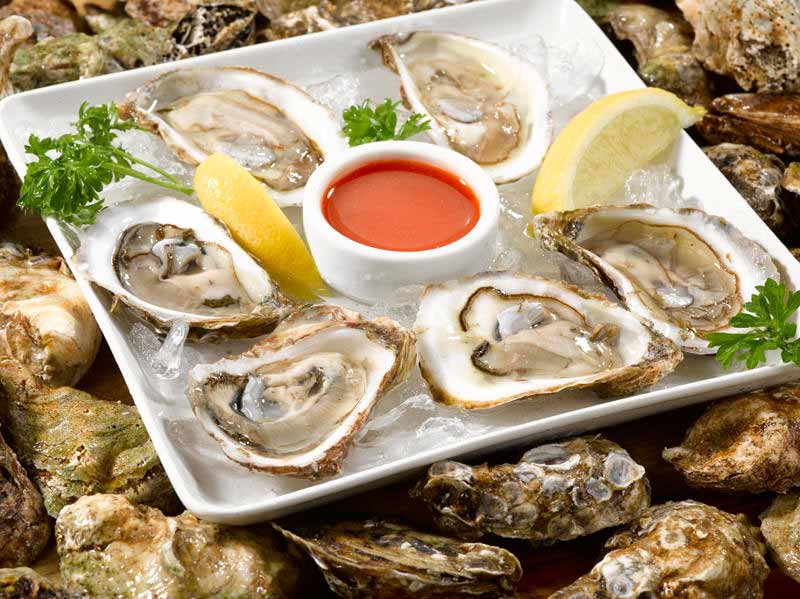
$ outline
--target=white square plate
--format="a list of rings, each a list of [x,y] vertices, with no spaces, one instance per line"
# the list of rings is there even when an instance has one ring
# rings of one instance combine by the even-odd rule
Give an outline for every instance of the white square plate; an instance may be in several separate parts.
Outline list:
[[[464,437],[457,442],[416,451],[390,462],[362,468],[347,463],[341,476],[316,482],[303,481],[250,472],[226,459],[214,441],[200,429],[187,403],[167,399],[136,358],[129,341],[130,319],[109,313],[109,296],[77,277],[124,376],[162,462],[181,500],[195,515],[219,522],[242,524],[273,518],[360,491],[404,476],[436,460],[583,431],[769,384],[775,384],[800,377],[800,369],[785,365],[773,365],[746,372],[722,373],[712,357],[688,359],[679,370],[654,390],[631,397],[602,402],[590,393],[567,393],[515,403],[491,412],[489,432]],[[301,84],[319,83],[341,73],[365,73],[369,95],[376,99],[398,96],[398,83],[392,74],[378,69],[379,57],[367,49],[368,42],[384,34],[419,29],[452,31],[503,44],[528,44],[537,35],[555,46],[567,40],[589,40],[604,54],[605,62],[601,77],[607,93],[642,87],[640,80],[594,22],[571,0],[484,0],[472,4],[412,15],[247,48],[75,82],[12,96],[0,103],[0,137],[17,172],[25,174],[24,145],[32,124],[74,120],[81,102],[102,103],[123,98],[126,93],[165,70],[201,66],[244,65],[260,69]],[[723,216],[769,251],[795,289],[800,283],[800,265],[685,133],[675,151],[675,169],[682,176],[686,195],[699,198],[707,211]],[[74,236],[52,219],[48,225],[69,263],[74,250]],[[375,413],[386,413],[386,406],[379,405]]]

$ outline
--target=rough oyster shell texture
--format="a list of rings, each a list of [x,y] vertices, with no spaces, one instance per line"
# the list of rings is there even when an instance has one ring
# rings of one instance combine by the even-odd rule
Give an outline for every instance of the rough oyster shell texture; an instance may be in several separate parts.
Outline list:
[[[437,401],[471,409],[489,408],[516,400],[573,388],[591,388],[604,396],[630,393],[653,384],[676,367],[683,356],[673,343],[652,330],[632,313],[600,296],[585,292],[568,284],[519,273],[487,273],[427,287],[423,294],[415,326],[418,342],[421,371]]]
[[[32,23],[37,42],[52,37],[59,37],[74,33],[80,29],[80,22],[75,11],[66,4],[58,0],[12,0],[0,9],[0,20],[12,15],[24,17]]]
[[[276,526],[286,537],[304,549],[320,568],[329,586],[337,595],[346,599],[410,599],[418,597],[437,599],[480,597],[491,599],[513,596],[513,587],[523,574],[517,557],[503,548],[476,543],[464,543],[445,537],[419,532],[400,524],[374,520],[362,522],[342,522],[332,525],[289,530]]]
[[[93,363],[101,341],[101,336],[91,311],[75,281],[61,258],[45,255],[39,255],[18,246],[6,244],[0,246],[0,353],[12,359],[22,368],[47,385],[56,386],[76,384]]]
[[[800,385],[788,385],[765,390],[760,390],[722,400],[712,406],[692,425],[680,446],[663,450],[663,457],[682,473],[690,485],[719,491],[760,493],[766,491],[784,492],[800,484]]]
[[[771,556],[785,574],[800,583],[800,491],[795,491],[785,495],[777,496],[769,507],[760,515],[761,523],[761,532],[766,541]]]
[[[15,455],[5,442],[0,433],[0,569],[28,565],[40,554],[50,538],[50,523],[44,508],[41,496],[18,461]],[[0,596],[2,596],[2,582],[0,582]]]
[[[286,552],[283,540],[269,529],[258,535],[245,530],[204,522],[187,512],[175,517],[166,517],[156,509],[135,505],[120,495],[94,495],[82,498],[62,511],[56,523],[56,536],[62,576],[69,589],[93,597],[113,597],[117,599],[139,599],[147,596],[175,599],[289,599],[296,597],[300,579],[300,569],[295,560]]]
[[[256,11],[253,3],[249,0],[197,0],[189,12],[185,14],[175,26],[172,33],[174,39],[185,55],[197,56],[244,46],[252,43],[255,35],[255,21]]]
[[[79,595],[68,592],[59,585],[53,583],[30,568],[21,567],[19,568],[0,569],[0,599],[81,599]]]
[[[639,516],[650,504],[650,487],[643,467],[636,463],[622,447],[601,437],[584,437],[535,447],[526,452],[518,464],[484,465],[472,467],[456,462],[439,462],[429,468],[427,476],[412,491],[412,495],[424,501],[430,509],[439,528],[460,538],[477,539],[487,534],[524,539],[540,544],[569,540],[628,522]]]
[[[741,87],[747,90],[755,89],[763,92],[786,91],[800,91],[800,12],[796,0],[677,0],[677,4],[693,28],[695,35],[693,47],[695,56],[709,69],[720,74],[733,77]]]
[[[640,598],[651,597],[662,599],[697,598],[710,599],[755,599],[763,596],[763,583],[770,571],[763,557],[764,549],[757,530],[743,515],[733,515],[693,500],[652,506],[636,521],[606,542],[604,550],[609,551],[592,570],[569,586],[551,595],[550,599]]]
[[[12,15],[1,19],[0,24],[0,98],[5,97],[14,93],[14,83],[12,79],[12,65],[18,48],[32,36],[34,32],[31,22],[20,16]]]
[[[187,395],[195,414],[205,431],[217,440],[228,457],[251,468],[280,474],[316,478],[338,473],[353,438],[363,425],[376,402],[389,389],[404,379],[414,365],[416,356],[414,335],[389,318],[366,320],[356,312],[333,306],[315,306],[300,312],[286,320],[270,335],[243,354],[193,368],[189,376]]]
[[[558,251],[592,269],[611,289],[627,308],[651,324],[655,330],[671,339],[687,352],[700,354],[715,353],[704,337],[705,333],[731,330],[730,320],[756,292],[756,287],[769,278],[780,280],[780,273],[768,253],[724,219],[693,208],[674,209],[658,208],[645,204],[632,204],[624,206],[602,206],[538,215],[534,222],[535,233],[546,249]]]

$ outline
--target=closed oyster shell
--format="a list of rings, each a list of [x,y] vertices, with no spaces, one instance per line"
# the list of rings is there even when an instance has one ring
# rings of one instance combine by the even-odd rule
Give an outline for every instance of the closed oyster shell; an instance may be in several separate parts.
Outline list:
[[[61,258],[42,254],[38,255],[27,249],[9,244],[0,245],[0,354],[12,359],[40,381],[51,386],[73,385],[82,377],[93,363],[102,337],[90,309],[75,281]]]
[[[764,546],[759,537],[757,528],[751,525],[744,515],[733,515],[693,500],[652,506],[636,521],[606,542],[605,549],[608,553],[591,571],[566,588],[551,595],[550,599],[638,598],[655,597],[662,599],[697,598],[710,599],[751,599],[763,597],[763,583],[770,571],[763,557]]]
[[[126,14],[132,18],[149,24],[156,27],[161,27],[165,28],[179,21],[197,4],[197,0],[126,0],[124,9]]]
[[[256,11],[253,3],[249,0],[198,0],[193,8],[181,18],[174,28],[172,35],[182,52],[189,56],[198,56],[240,47],[251,44],[254,40]]]
[[[680,446],[663,450],[663,457],[682,473],[690,485],[719,491],[760,493],[766,491],[784,492],[800,484],[800,385],[787,385],[770,389],[756,391],[723,400],[713,405],[692,425]]]
[[[48,542],[50,535],[50,523],[44,508],[41,495],[28,477],[13,452],[5,442],[0,433],[0,568],[9,568],[28,565],[39,555]],[[3,597],[3,582],[0,574],[0,598]]]
[[[69,589],[94,597],[113,597],[117,599],[138,599],[151,596],[173,599],[291,599],[298,596],[300,570],[295,560],[285,552],[284,541],[270,531],[257,535],[240,528],[233,528],[202,521],[187,512],[175,517],[166,517],[156,509],[135,505],[120,495],[95,495],[84,497],[62,510],[55,525],[61,573]]]
[[[13,94],[15,90],[11,75],[12,65],[18,48],[33,35],[34,30],[30,21],[21,16],[13,15],[0,20],[0,98]],[[3,148],[4,162],[8,162]],[[15,203],[17,198],[12,196],[11,200]]]
[[[30,568],[21,567],[19,568],[0,569],[0,599],[80,599],[79,595],[68,592],[60,586],[53,583]]]
[[[768,548],[773,559],[784,573],[800,583],[800,491],[795,491],[788,494],[776,497],[768,508],[760,515],[761,523],[761,532],[766,541]]]
[[[628,522],[641,515],[650,504],[650,487],[643,467],[636,463],[622,447],[608,440],[595,436],[537,446],[525,453],[519,463],[472,467],[456,462],[439,462],[429,468],[427,476],[412,491],[412,496],[420,498],[428,505],[439,528],[462,538],[477,539],[486,534],[530,540],[538,545],[569,540]]]
[[[121,18],[117,23],[104,30],[98,36],[98,42],[113,58],[123,69],[130,69],[157,64],[178,58],[183,57],[174,40],[167,29],[152,26],[145,22],[133,19]]]
[[[12,0],[0,9],[0,20],[12,15],[24,17],[32,23],[37,42],[52,37],[59,37],[78,32],[80,25],[79,20],[75,11],[69,6],[59,0]]]
[[[514,585],[521,577],[522,571],[518,560],[506,549],[477,543],[463,543],[445,537],[423,533],[399,524],[373,520],[362,522],[349,522],[290,530],[275,526],[286,537],[307,551],[322,572],[329,586],[337,595],[346,599],[410,599],[420,597],[439,599],[478,597],[494,599],[511,596]]]

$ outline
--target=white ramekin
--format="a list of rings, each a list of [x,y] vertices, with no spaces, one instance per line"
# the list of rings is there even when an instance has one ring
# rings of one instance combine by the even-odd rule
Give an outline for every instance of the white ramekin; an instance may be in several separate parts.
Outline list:
[[[321,275],[330,286],[344,295],[363,302],[372,303],[403,286],[443,281],[485,270],[493,256],[500,208],[498,191],[491,178],[475,162],[449,149],[426,143],[405,141],[387,141],[358,146],[326,160],[311,176],[305,188],[303,204],[303,220],[306,239]],[[366,164],[380,160],[407,160],[429,164],[450,172],[459,177],[473,190],[479,202],[480,216],[474,227],[463,237],[445,246],[429,250],[406,252],[379,249],[356,242],[337,231],[325,219],[322,208],[323,197],[330,185],[341,177]]]

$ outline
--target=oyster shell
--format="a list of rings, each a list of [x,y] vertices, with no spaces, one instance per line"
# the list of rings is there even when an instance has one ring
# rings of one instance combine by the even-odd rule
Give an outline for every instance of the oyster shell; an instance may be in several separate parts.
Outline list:
[[[649,328],[627,310],[597,295],[585,292],[568,284],[522,274],[508,273],[488,273],[428,287],[423,294],[415,326],[418,342],[421,370],[436,400],[466,408],[488,408],[512,401],[571,388],[593,387],[602,395],[624,394],[651,385],[674,369],[683,357],[674,344]]]
[[[332,475],[339,472],[351,440],[363,425],[376,402],[390,388],[407,376],[415,361],[414,335],[387,317],[368,322],[355,312],[331,306],[316,306],[284,321],[272,334],[241,355],[224,359],[214,364],[196,366],[190,373],[187,394],[195,414],[205,430],[217,440],[228,457],[251,468],[275,473],[314,478]]]
[[[74,279],[60,257],[33,254],[30,250],[9,244],[2,244],[0,248],[0,353],[12,360],[42,382],[52,386],[75,384],[93,364],[102,337],[90,309]]]
[[[122,115],[134,117],[139,124],[159,134],[180,159],[192,164],[200,164],[209,154],[219,151],[230,155],[247,168],[270,189],[274,198],[282,205],[300,205],[302,190],[311,174],[326,157],[343,150],[345,145],[337,120],[329,110],[316,102],[301,89],[285,81],[264,73],[242,67],[184,69],[168,72],[153,80],[129,95],[127,103],[120,108]]]
[[[80,248],[75,257],[76,268],[91,280],[106,289],[164,332],[177,320],[186,321],[196,333],[218,332],[230,335],[259,335],[271,330],[278,321],[290,313],[293,306],[257,262],[233,241],[224,227],[199,207],[184,201],[168,197],[157,197],[142,201],[128,201],[102,211],[93,226],[83,233]]]
[[[536,235],[547,249],[559,251],[593,269],[631,311],[650,322],[655,330],[676,342],[683,350],[692,353],[714,353],[702,335],[711,332],[728,330],[730,320],[756,292],[756,287],[769,278],[779,280],[780,276],[774,262],[764,250],[723,219],[696,209],[679,209],[657,208],[643,203],[624,206],[602,206],[537,216],[534,223]]]
[[[253,42],[255,34],[255,19],[256,13],[253,3],[249,0],[197,0],[195,6],[181,18],[173,30],[173,37],[184,54],[190,56],[197,56],[245,46]]]
[[[13,15],[0,20],[0,98],[5,97],[14,93],[14,87],[11,75],[11,67],[18,48],[32,36],[34,32],[31,22],[22,17]],[[12,201],[16,202],[16,196]]]
[[[705,139],[712,143],[732,142],[750,145],[763,151],[793,158],[800,157],[800,94],[765,94],[730,94],[717,98],[711,103],[710,110],[696,126]]]
[[[64,589],[48,580],[30,568],[22,567],[20,568],[0,569],[0,599],[81,599],[78,595],[70,593]]]
[[[8,568],[27,565],[37,558],[48,542],[50,535],[50,523],[44,508],[41,495],[33,484],[0,433],[0,568]],[[3,584],[0,579],[0,598]]]
[[[430,467],[426,478],[412,490],[412,496],[422,499],[431,510],[438,528],[462,538],[477,539],[486,534],[512,538],[528,539],[538,544],[569,540],[628,522],[641,515],[650,504],[650,487],[643,467],[636,463],[622,447],[608,440],[596,436],[579,438],[534,447],[525,453],[519,463],[472,467],[456,462],[439,462]]]
[[[689,104],[708,104],[711,100],[710,82],[705,70],[691,52],[693,36],[691,27],[680,15],[642,4],[621,4],[608,14],[608,20],[617,38],[631,41],[634,45],[639,74],[647,85],[662,88],[677,94]]]
[[[138,599],[145,597],[180,599],[286,599],[299,596],[300,567],[286,552],[283,540],[269,530],[257,535],[240,528],[227,527],[202,521],[187,512],[175,517],[166,517],[156,509],[134,505],[120,495],[95,495],[84,497],[62,510],[55,525],[61,573],[68,588],[88,596],[121,599]]]
[[[435,143],[451,148],[467,156],[482,166],[497,184],[514,181],[532,172],[539,166],[550,143],[552,132],[547,84],[534,66],[503,48],[483,41],[453,34],[425,32],[417,32],[402,36],[385,36],[372,42],[371,47],[381,53],[384,65],[400,76],[403,99],[409,109],[429,117],[431,128],[429,133]]]
[[[773,559],[784,573],[796,581],[800,583],[800,491],[796,491],[775,498],[769,508],[760,515],[761,523],[761,532],[766,541],[768,548]]]
[[[677,4],[693,28],[695,35],[693,45],[694,54],[707,68],[717,73],[735,78],[738,84],[746,90],[756,89],[760,91],[800,91],[800,11],[796,0],[677,0]]]
[[[758,215],[780,239],[784,239],[797,231],[797,210],[789,209],[795,199],[782,188],[785,165],[776,155],[764,154],[749,146],[729,143],[724,143],[703,149],[706,154],[722,172]]]
[[[337,595],[346,599],[393,599],[482,597],[493,599],[512,596],[514,584],[521,578],[522,570],[518,559],[505,549],[477,543],[463,543],[445,537],[423,533],[399,524],[374,520],[362,522],[342,522],[332,525],[289,530],[275,526],[284,535],[306,551],[320,568],[329,586]]]
[[[97,38],[99,44],[123,69],[130,69],[157,64],[181,57],[181,53],[167,29],[152,26],[147,23],[133,19],[121,18],[117,23],[104,30]]]
[[[692,598],[715,599],[753,599],[763,597],[763,583],[770,571],[763,557],[764,549],[756,528],[749,523],[744,515],[733,515],[696,501],[684,501],[651,507],[636,521],[605,543],[606,555],[591,571],[566,588],[551,595],[550,599],[639,598],[652,597],[662,599]]]
[[[268,28],[259,34],[267,41],[272,41],[294,37],[322,31],[332,30],[339,26],[330,15],[318,6],[314,5],[306,8],[284,14],[271,20]]]
[[[77,32],[80,26],[79,20],[75,11],[69,6],[58,0],[12,0],[0,9],[0,19],[15,15],[27,18],[32,24],[37,42],[52,37],[59,37]]]
[[[181,20],[191,9],[197,5],[197,0],[126,0],[124,9],[126,14],[132,18],[149,24],[155,27],[161,27],[165,28]]]
[[[770,389],[756,391],[728,398],[713,405],[692,425],[680,446],[663,450],[663,457],[682,473],[690,485],[719,491],[760,493],[768,490],[783,493],[800,483],[800,385],[789,385]]]

